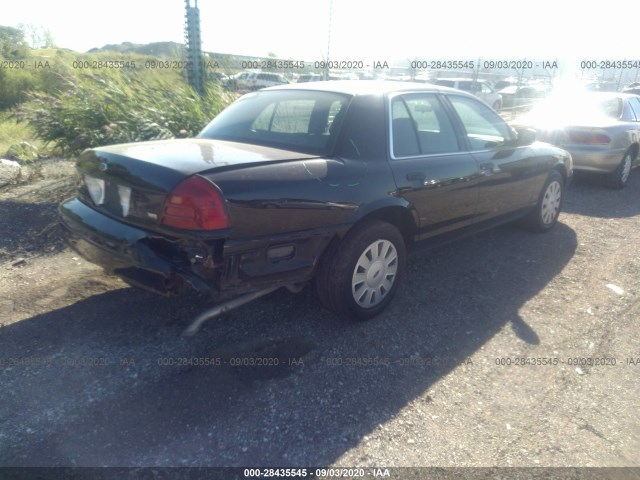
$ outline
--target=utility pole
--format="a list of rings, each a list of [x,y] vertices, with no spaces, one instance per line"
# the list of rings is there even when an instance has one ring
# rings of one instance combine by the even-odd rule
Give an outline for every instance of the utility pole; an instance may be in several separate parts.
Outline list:
[[[200,18],[198,4],[198,0],[194,0],[194,7],[191,6],[191,0],[185,0],[186,13],[185,20],[185,41],[187,52],[187,76],[189,83],[198,94],[202,95],[204,91],[204,72],[202,62],[201,31],[200,30]]]
[[[332,23],[333,13],[333,0],[330,0],[329,9],[329,18],[327,40],[327,53],[325,65],[323,71],[323,81],[327,81],[329,77],[329,67],[330,57],[331,37]]]

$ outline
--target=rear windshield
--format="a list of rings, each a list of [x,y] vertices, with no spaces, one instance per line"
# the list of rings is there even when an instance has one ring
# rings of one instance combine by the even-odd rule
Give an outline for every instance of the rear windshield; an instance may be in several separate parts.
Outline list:
[[[611,118],[619,118],[622,113],[622,100],[619,98],[608,98],[600,100],[596,105],[596,109],[604,115]]]
[[[262,91],[246,95],[224,110],[200,133],[199,138],[227,140],[279,148],[324,156],[330,154],[335,144],[344,115],[351,97],[330,92],[296,90],[285,91]]]
[[[622,101],[619,97],[596,93],[594,94],[587,94],[564,97],[553,96],[548,98],[531,111],[531,116],[542,117],[546,116],[554,119],[574,122],[586,123],[598,121],[604,118],[617,119],[621,117],[623,108]]]

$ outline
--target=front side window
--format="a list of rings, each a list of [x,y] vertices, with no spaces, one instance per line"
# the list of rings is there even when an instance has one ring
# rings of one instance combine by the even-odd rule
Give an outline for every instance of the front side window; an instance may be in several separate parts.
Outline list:
[[[435,94],[408,94],[392,98],[391,107],[391,121],[392,153],[394,158],[407,157],[423,155],[452,153],[460,150],[457,138],[449,118],[442,105]]]
[[[350,96],[328,92],[285,90],[281,91],[264,91],[246,95],[223,111],[200,133],[199,138],[217,139],[262,145],[320,155],[328,155],[332,150],[339,133],[340,123],[351,99]]]
[[[450,95],[449,98],[461,121],[466,132],[472,151],[484,150],[494,148],[502,145],[511,139],[511,134],[509,128],[503,120],[493,110],[483,103],[472,98],[454,95]]]

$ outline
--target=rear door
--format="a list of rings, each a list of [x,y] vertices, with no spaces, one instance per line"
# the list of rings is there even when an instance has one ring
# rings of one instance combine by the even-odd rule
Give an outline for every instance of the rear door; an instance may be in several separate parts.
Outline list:
[[[390,128],[390,163],[400,195],[413,205],[419,217],[419,240],[472,223],[475,213],[478,196],[479,168],[475,158],[465,149],[462,138],[456,130],[438,94],[426,92],[397,94],[389,99]]]

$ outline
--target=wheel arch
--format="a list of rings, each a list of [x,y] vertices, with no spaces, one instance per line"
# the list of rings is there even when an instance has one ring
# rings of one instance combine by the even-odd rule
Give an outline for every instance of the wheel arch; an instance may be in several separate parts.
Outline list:
[[[554,171],[560,173],[563,178],[565,186],[568,184],[569,178],[572,174],[572,159],[566,159],[560,156],[555,156],[555,160],[549,172],[549,174]]]
[[[319,256],[318,267],[326,255],[332,256],[346,235],[357,227],[373,220],[377,220],[386,222],[397,228],[403,236],[407,250],[410,250],[418,229],[418,218],[417,213],[411,204],[407,203],[396,202],[392,203],[385,203],[377,205],[358,211],[353,217],[349,228],[334,236],[328,243]]]
[[[562,163],[558,163],[553,167],[552,171],[557,171],[563,178],[564,183],[566,186],[568,179],[568,174],[566,165]]]
[[[372,220],[378,220],[386,222],[396,227],[403,236],[406,245],[408,249],[414,241],[415,235],[418,229],[419,222],[417,213],[412,205],[404,201],[397,201],[392,203],[384,203],[373,205],[366,209],[360,210],[356,213],[352,219],[352,228]]]

